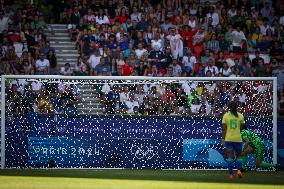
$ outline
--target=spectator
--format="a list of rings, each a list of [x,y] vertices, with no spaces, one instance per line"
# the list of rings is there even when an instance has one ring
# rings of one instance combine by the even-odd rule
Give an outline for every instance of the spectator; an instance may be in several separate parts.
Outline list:
[[[208,17],[212,18],[212,25],[215,29],[216,27],[219,23],[219,16],[217,12],[215,12],[215,10],[213,6],[210,6],[209,11],[208,15],[207,13],[207,18],[210,18]]]
[[[95,21],[96,21],[95,15],[93,13],[92,9],[88,9],[88,11],[87,15],[84,16],[84,22],[90,24],[91,24]]]
[[[115,71],[117,75],[122,75],[122,67],[125,63],[125,59],[123,53],[124,52],[120,52],[118,57],[116,58],[118,59],[114,59],[113,62],[112,67],[113,67],[112,69],[114,73]]]
[[[10,63],[9,65],[7,58],[3,57],[1,60],[0,65],[0,74],[3,75],[1,74],[7,75],[11,74],[12,70],[11,69]]]
[[[141,18],[142,17],[140,11],[139,13],[137,7],[133,7],[132,9],[133,11],[131,15],[130,14],[131,20],[132,21],[140,22]]]
[[[176,109],[177,107],[177,112],[175,109],[175,113],[178,114],[179,114],[179,112],[183,111],[184,106],[187,104],[187,97],[185,93],[182,89],[183,88],[178,87],[176,91],[176,95],[177,103]]]
[[[124,63],[121,67],[121,72],[122,76],[129,76],[133,74],[133,66],[129,64],[130,62],[130,60],[128,59],[126,59],[125,64]]]
[[[217,67],[219,69],[223,67],[223,63],[227,61],[226,60],[224,56],[224,52],[220,51],[218,54],[218,57],[216,59],[216,63],[215,64]]]
[[[119,97],[120,95],[120,102],[122,107],[125,106],[126,101],[130,100],[129,99],[130,91],[129,93],[129,89],[126,85],[125,87],[124,85],[123,90],[120,94]]]
[[[134,107],[138,107],[139,109],[139,104],[137,100],[135,98],[134,94],[131,93],[129,96],[129,98],[126,102],[125,100],[125,104],[128,110],[127,110],[130,114],[134,112]]]
[[[105,24],[109,24],[110,22],[108,17],[103,10],[104,9],[99,9],[98,15],[96,17],[96,23],[99,25]]]
[[[108,46],[110,50],[114,51],[114,49],[116,49],[118,45],[117,41],[116,40],[116,36],[114,34],[110,34],[109,37],[109,39]]]
[[[202,56],[201,57],[201,62],[203,65],[207,65],[209,62],[209,61],[214,59],[215,58],[210,55],[210,51],[209,50],[205,50],[205,54]]]
[[[106,65],[105,60],[106,59],[102,58],[100,59],[100,63],[97,65],[96,66],[94,69],[94,75],[97,76],[110,76],[111,72],[111,68],[107,63]]]
[[[280,46],[278,41],[274,41],[273,45],[270,51],[270,54],[271,58],[275,58],[277,61],[281,62],[283,59],[283,50]]]
[[[18,56],[17,56],[15,52],[15,48],[11,45],[7,47],[7,49],[6,58],[7,58],[9,63],[11,67],[12,74],[21,74],[19,73],[23,72],[23,65],[20,64],[20,60]]]
[[[73,30],[75,30],[76,26],[78,26],[80,22],[80,15],[81,17],[79,10],[79,9],[76,5],[73,9],[70,20],[70,24],[68,26],[68,30],[69,28],[70,32]]]
[[[183,57],[183,43],[181,39],[181,35],[178,32],[178,30],[171,29],[170,32],[170,34],[166,37],[169,41],[170,42],[171,52],[174,59],[178,59]]]
[[[232,69],[232,75],[231,73],[230,77],[240,77],[240,72],[239,68],[235,67]]]
[[[236,52],[241,52],[242,46],[243,39],[244,40],[246,40],[246,38],[243,32],[242,30],[241,32],[240,26],[237,26],[237,29],[232,31],[231,35],[232,34],[233,47],[233,51]]]
[[[5,16],[5,12],[2,10],[0,10],[0,33],[1,33],[6,30],[7,32],[8,30],[8,25],[11,24],[12,24],[12,22],[10,18]],[[0,38],[4,39],[3,38],[3,36],[0,36]]]
[[[169,29],[174,27],[175,26],[171,23],[170,22],[169,18],[168,17],[164,20],[166,21],[162,24],[161,25],[162,30],[164,33],[168,32]]]
[[[16,114],[17,102],[18,101],[20,100],[18,99],[22,99],[22,94],[18,91],[17,86],[16,84],[12,84],[12,85],[7,93],[7,105],[11,111],[15,114]]]
[[[34,35],[35,41],[39,43],[40,45],[41,43],[41,47],[44,46],[45,46],[47,36],[46,38],[46,36],[43,32],[43,29],[40,29],[36,30],[36,31]]]
[[[148,22],[145,14],[141,14],[141,20],[138,22],[137,29],[141,31],[146,31],[149,25],[149,22]]]
[[[194,15],[190,15],[188,23],[189,28],[193,29],[194,31],[197,27],[197,21],[195,16]]]
[[[205,39],[205,35],[204,30],[205,32],[205,27],[203,26],[201,26],[199,30],[197,32],[193,37],[192,40],[192,44],[194,48],[194,50],[197,54],[197,56],[198,58],[202,50],[202,46]]]
[[[197,61],[195,56],[192,54],[190,50],[188,50],[187,56],[184,56],[182,60],[183,68],[183,72],[187,73],[186,74],[186,76],[192,75],[193,74],[193,70],[194,66]]]
[[[135,55],[135,52],[130,52],[128,58],[127,58],[129,65],[133,66],[131,67],[136,67],[138,65],[138,61]]]
[[[220,49],[219,42],[220,41],[216,40],[216,35],[214,34],[212,34],[211,38],[207,43],[207,49],[211,51],[218,52]]]
[[[37,99],[37,104],[39,113],[45,114],[49,114],[54,112],[53,104],[52,103],[48,98],[46,92],[47,91],[43,88],[39,91],[39,95]]]
[[[224,34],[222,34],[220,35],[219,44],[220,50],[225,52],[229,51],[230,47],[230,46],[229,42],[225,40],[225,38]]]
[[[143,48],[143,44],[141,43],[139,43],[138,46],[139,47],[135,50],[136,56],[138,59],[142,59],[141,58],[144,53],[147,53],[147,50]]]
[[[40,52],[43,52],[47,57],[49,52],[49,51],[53,51],[53,53],[55,53],[55,49],[54,48],[50,46],[50,42],[48,41],[42,43],[42,47],[40,48]]]
[[[238,100],[241,106],[241,107],[245,107],[247,99],[247,97],[243,90],[241,88],[238,93]]]
[[[88,32],[87,36],[83,36],[82,40],[81,41],[81,48],[85,54],[89,55],[91,51],[92,51],[95,46],[96,48],[95,41],[95,36],[94,38],[92,30],[88,30]]]
[[[100,51],[98,50],[92,51],[95,52],[91,54],[87,62],[88,62],[89,66],[91,69],[91,75],[94,75],[94,70],[98,64],[99,64],[102,57],[101,58]]]
[[[256,26],[255,31],[252,35],[252,40],[256,41],[257,42],[262,42],[264,40],[264,36],[260,33],[260,29],[261,28],[257,27]]]
[[[266,69],[264,65],[264,64],[263,60],[259,59],[257,65],[255,69],[256,69],[256,76],[259,77],[264,77],[267,75],[265,73]]]
[[[224,36],[226,41],[228,42],[230,46],[230,50],[232,50],[232,47],[231,46],[233,42],[233,34],[232,36],[233,29],[232,25],[228,24],[230,25],[227,26],[228,28],[225,32]]]
[[[44,22],[41,20],[39,20],[39,16],[37,15],[35,15],[34,19],[31,24],[31,29],[35,30],[44,29],[46,27]]]
[[[223,65],[222,69],[221,67],[219,73],[221,73],[222,76],[227,77],[231,75],[232,70],[231,70],[226,62],[224,62]]]
[[[77,96],[72,92],[72,88],[69,86],[67,86],[65,90],[61,95],[61,101],[63,101],[63,103],[64,103],[66,107],[65,108],[65,113],[68,114],[76,114],[76,110],[77,111],[75,106],[78,102],[79,100],[78,96]]]
[[[138,106],[134,106],[133,109],[133,113],[131,114],[138,116],[142,115],[141,114],[139,111],[139,107]]]
[[[148,68],[147,66],[144,72],[144,76],[157,77],[160,75],[158,70],[156,66],[157,65],[150,65],[152,64],[148,65]]]
[[[183,46],[186,47],[191,48],[193,47],[192,42],[193,36],[196,34],[197,30],[195,28],[193,29],[187,25],[185,25],[183,30],[180,31],[181,36],[183,40]]]
[[[253,76],[252,71],[253,70],[251,66],[251,63],[248,61],[244,63],[244,66],[242,70],[243,70],[243,76],[245,77],[249,77]]]
[[[119,45],[122,51],[123,51],[127,50],[129,46],[129,41],[128,36],[129,35],[125,34],[123,36],[123,41],[120,42]]]
[[[147,43],[143,36],[143,34],[140,30],[139,32],[138,30],[136,38],[134,37],[133,36],[134,42],[134,47],[137,48],[139,43],[142,43],[144,49],[145,48],[147,47]]]
[[[230,9],[228,10],[228,14],[229,18],[231,18],[237,14],[236,6],[233,4],[232,4]]]
[[[260,26],[260,31],[263,36],[265,36],[267,34],[267,30],[272,28],[270,26],[268,23],[268,19],[264,18],[263,20],[263,24],[261,25]]]
[[[282,15],[279,20],[279,24],[283,26],[284,26],[284,15]]]
[[[261,9],[260,12],[263,17],[269,19],[272,14],[272,9],[273,11],[272,7],[271,7],[269,2],[267,0],[265,3],[264,1],[264,5]]]
[[[229,17],[225,7],[224,6],[221,10],[219,18],[220,20],[220,24],[225,25],[229,23],[229,21],[230,17]]]
[[[264,62],[264,60],[261,56],[260,58],[260,52],[259,51],[255,51],[255,58],[252,59],[252,66],[254,69],[257,65],[259,61],[260,60]]]
[[[35,72],[35,64],[34,60],[28,52],[26,49],[25,52],[24,50],[20,59],[20,63],[23,67],[23,69],[21,73],[27,75],[33,75]]]
[[[128,57],[130,53],[135,53],[134,49],[133,51],[133,46],[130,42],[128,48],[129,49],[124,50],[123,53],[125,58],[129,58]]]
[[[40,57],[37,61],[36,59],[36,74],[39,75],[46,75],[50,73],[50,63],[48,59],[46,59],[44,53],[40,53]]]
[[[235,55],[233,51],[231,51],[229,55],[226,59],[226,61],[228,65],[230,68],[234,66],[235,64],[235,60],[234,62],[235,58]]]
[[[127,21],[126,9],[124,8],[122,8],[119,12],[119,14],[117,16],[117,20],[121,23],[126,23]]]
[[[201,105],[198,98],[194,98],[193,101],[192,105],[190,106],[192,114],[193,113],[194,114],[198,114],[200,110]]]
[[[35,91],[33,91],[31,83],[29,83],[29,85],[28,83],[26,87],[25,85],[25,90],[23,96],[23,102],[25,107],[27,108],[28,112],[33,112],[34,104],[37,98],[37,95]]]
[[[47,60],[49,61],[50,65],[50,73],[51,75],[55,75],[57,72],[56,73],[57,63],[57,59],[55,54],[53,50],[49,50],[47,54]]]
[[[71,76],[73,72],[71,68],[71,67],[70,63],[65,63],[64,67],[61,67],[60,74],[66,76]]]
[[[110,91],[108,93],[106,97],[107,97],[106,102],[106,112],[111,113],[109,114],[113,114],[117,112],[118,110],[119,112],[120,106],[120,93],[119,89],[117,85],[114,85]]]
[[[178,60],[174,59],[172,63],[169,67],[173,68],[172,69],[173,75],[171,76],[176,77],[180,77],[182,73],[182,71],[181,67],[178,63]]]
[[[172,99],[175,101],[176,99],[176,97],[174,93],[172,92],[170,87],[168,86],[167,85],[165,92],[162,96],[162,101],[166,103],[170,102],[168,101]]]
[[[77,63],[75,64],[74,73],[73,71],[74,75],[79,76],[85,76],[89,75],[88,71],[88,67],[87,62],[85,57],[80,57],[82,56],[78,57]]]

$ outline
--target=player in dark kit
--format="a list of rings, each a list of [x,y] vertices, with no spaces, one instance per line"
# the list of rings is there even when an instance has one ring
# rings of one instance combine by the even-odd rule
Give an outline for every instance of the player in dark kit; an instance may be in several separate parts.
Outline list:
[[[256,168],[273,168],[276,170],[278,170],[278,166],[279,165],[266,162],[263,161],[264,157],[265,148],[264,141],[257,135],[252,131],[249,129],[243,129],[241,132],[241,136],[243,140],[245,143],[242,154],[242,170],[245,171],[247,167],[247,155],[253,153],[254,155],[256,166]]]

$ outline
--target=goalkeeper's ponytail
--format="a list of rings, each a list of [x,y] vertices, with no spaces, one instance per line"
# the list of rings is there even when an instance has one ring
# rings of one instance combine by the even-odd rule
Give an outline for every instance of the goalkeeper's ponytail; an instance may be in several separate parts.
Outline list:
[[[237,108],[237,103],[235,101],[231,101],[228,106],[230,110],[231,113],[236,117],[238,117]]]

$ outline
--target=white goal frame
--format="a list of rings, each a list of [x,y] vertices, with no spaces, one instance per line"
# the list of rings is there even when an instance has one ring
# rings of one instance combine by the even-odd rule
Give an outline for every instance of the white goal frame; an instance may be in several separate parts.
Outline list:
[[[272,81],[273,83],[273,124],[273,163],[277,163],[277,77],[180,77],[176,78],[172,77],[156,77],[134,76],[126,76],[128,77],[120,76],[72,76],[50,75],[2,75],[1,78],[1,169],[5,169],[5,112],[5,103],[6,105],[5,98],[5,85],[6,79],[51,79],[74,80],[122,80],[126,81],[135,80],[147,81],[152,80],[157,81],[155,80],[175,81],[179,80],[180,82],[185,80],[190,81],[222,81],[220,80],[227,81]]]

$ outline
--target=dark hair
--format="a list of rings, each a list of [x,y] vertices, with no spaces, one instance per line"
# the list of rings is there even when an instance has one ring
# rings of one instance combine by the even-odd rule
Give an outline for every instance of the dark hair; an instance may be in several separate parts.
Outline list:
[[[2,56],[1,61],[7,61],[9,60],[5,57],[3,57]]]
[[[248,128],[249,127],[245,124],[243,124],[242,128],[243,130],[247,130]]]
[[[232,114],[236,117],[238,117],[237,108],[237,103],[235,101],[231,101],[228,105],[229,108]]]

